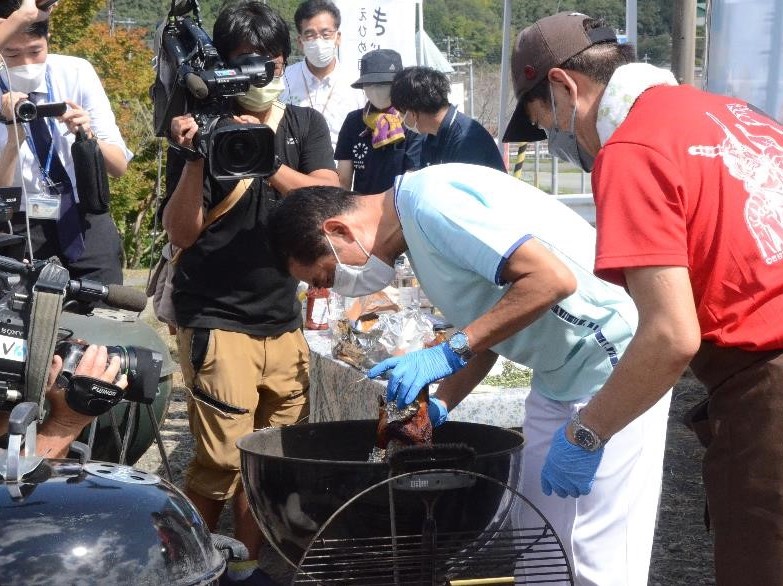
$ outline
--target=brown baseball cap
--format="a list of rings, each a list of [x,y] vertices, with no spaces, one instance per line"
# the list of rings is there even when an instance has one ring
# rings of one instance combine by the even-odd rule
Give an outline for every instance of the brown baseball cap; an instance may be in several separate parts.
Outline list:
[[[603,42],[617,42],[616,34],[612,28],[604,26],[585,31],[584,22],[592,17],[576,12],[562,12],[541,19],[521,31],[516,40],[512,56],[511,70],[514,89],[518,103],[507,127],[503,138],[504,142],[518,141],[535,142],[546,138],[545,132],[532,124],[525,110],[524,103],[521,98],[548,75],[549,70],[560,65],[572,57],[595,44]]]

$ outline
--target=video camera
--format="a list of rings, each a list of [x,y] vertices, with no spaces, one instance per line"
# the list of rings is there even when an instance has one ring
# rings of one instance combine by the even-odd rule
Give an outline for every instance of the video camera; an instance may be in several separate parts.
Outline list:
[[[156,136],[168,137],[175,148],[184,151],[185,156],[200,156],[207,160],[211,175],[217,180],[267,176],[272,173],[274,165],[274,132],[265,124],[241,124],[234,121],[229,98],[247,93],[251,86],[263,87],[273,80],[275,63],[267,57],[254,55],[244,56],[242,61],[228,65],[219,54],[208,35],[202,28],[197,0],[173,0],[166,22],[159,31],[159,49],[157,57],[157,77],[151,89]],[[183,149],[174,143],[169,135],[172,117],[191,113],[199,126],[194,150]],[[192,10],[194,17],[187,16]]]
[[[67,384],[86,346],[85,341],[72,339],[70,333],[59,329],[59,313],[63,304],[72,301],[93,303],[101,301],[110,306],[135,311],[144,309],[147,299],[144,293],[133,288],[116,285],[106,286],[94,281],[69,279],[68,271],[56,260],[24,262],[15,258],[0,255],[0,410],[11,410],[16,404],[27,401],[43,405],[43,388],[36,388],[30,369],[39,367],[41,372],[48,372],[53,345],[65,363],[59,382]],[[121,371],[127,374],[128,386],[121,398],[150,405],[155,399],[162,366],[162,357],[160,353],[147,348],[132,346],[109,347],[109,354],[121,356]],[[80,402],[94,414],[101,407],[111,407],[102,396],[90,396],[94,389],[89,387],[84,392]],[[15,248],[23,252],[23,237],[16,235],[0,235],[0,251],[6,252]],[[53,343],[42,350],[36,346],[46,337],[47,332]],[[53,306],[47,306],[52,297],[58,302]]]
[[[41,117],[56,117],[61,116],[67,111],[67,104],[63,102],[39,103],[37,104],[29,100],[25,99],[15,103],[14,110],[17,122],[30,122]]]

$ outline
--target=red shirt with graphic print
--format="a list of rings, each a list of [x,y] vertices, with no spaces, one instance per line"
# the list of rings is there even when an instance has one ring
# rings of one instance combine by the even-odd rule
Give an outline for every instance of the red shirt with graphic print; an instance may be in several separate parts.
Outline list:
[[[689,268],[702,338],[722,346],[736,346],[748,350],[783,349],[783,127],[742,100],[703,92],[689,86],[656,86],[644,92],[598,155],[592,177],[598,235],[595,273],[616,284],[624,284],[623,269],[652,266],[683,266]]]

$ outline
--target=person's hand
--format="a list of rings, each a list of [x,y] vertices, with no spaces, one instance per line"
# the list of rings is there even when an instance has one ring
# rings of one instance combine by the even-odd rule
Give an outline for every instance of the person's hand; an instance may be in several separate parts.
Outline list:
[[[50,413],[48,419],[52,421],[51,425],[56,425],[62,429],[69,430],[75,438],[84,427],[90,424],[94,417],[76,412],[68,406],[65,396],[66,390],[55,383],[57,376],[62,368],[62,359],[56,354],[53,358],[48,377],[46,397],[50,405]],[[108,354],[105,346],[90,345],[85,351],[74,372],[74,376],[79,375],[95,378],[114,384],[124,390],[127,386],[127,378],[124,373],[117,378],[120,367],[120,358],[114,355],[107,365]]]
[[[251,115],[245,114],[240,115],[234,115],[233,118],[236,122],[243,124],[259,124],[262,122],[256,117]]]
[[[76,103],[70,100],[64,100],[69,109],[58,119],[67,126],[69,132],[75,134],[80,128],[86,133],[88,137],[92,137],[91,120],[89,112]]]
[[[575,498],[590,493],[604,450],[603,446],[592,452],[570,442],[566,436],[566,423],[555,432],[541,475],[541,487],[544,494],[549,496],[553,491],[560,497],[570,496]]]
[[[191,114],[184,114],[186,115],[173,117],[171,121],[170,130],[171,139],[178,145],[185,148],[192,149],[194,144],[195,137],[198,132],[198,124]]]
[[[445,403],[437,397],[431,396],[430,395],[428,405],[428,415],[433,427],[437,427],[445,423],[448,417],[448,410]]]
[[[15,91],[11,92],[2,93],[2,97],[0,100],[1,111],[0,112],[5,120],[14,120],[16,116],[14,111],[17,103],[20,101],[28,99],[28,95],[24,93]]]
[[[422,388],[435,381],[451,375],[465,367],[467,363],[451,349],[448,343],[444,342],[436,346],[397,357],[387,359],[371,368],[368,372],[368,378],[376,378],[387,371],[392,370],[387,385],[387,401],[395,400],[399,408],[403,408],[415,400]]]

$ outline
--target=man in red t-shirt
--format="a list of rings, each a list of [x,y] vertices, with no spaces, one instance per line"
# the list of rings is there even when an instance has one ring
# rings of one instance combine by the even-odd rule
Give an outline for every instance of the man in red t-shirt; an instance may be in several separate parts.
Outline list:
[[[571,12],[544,18],[519,33],[511,62],[518,104],[503,140],[548,140],[550,153],[592,172],[598,234],[595,272],[605,279],[626,286],[639,310],[639,326],[633,341],[604,387],[565,430],[567,441],[552,446],[542,473],[542,482],[563,496],[573,487],[585,495],[597,467],[594,451],[658,400],[689,365],[709,391],[709,403],[691,422],[706,446],[704,478],[715,545],[717,584],[783,584],[783,319],[783,137],[783,126],[742,100],[701,92],[689,86],[678,86],[670,72],[634,61],[634,47],[618,44],[612,29],[585,15]]]

